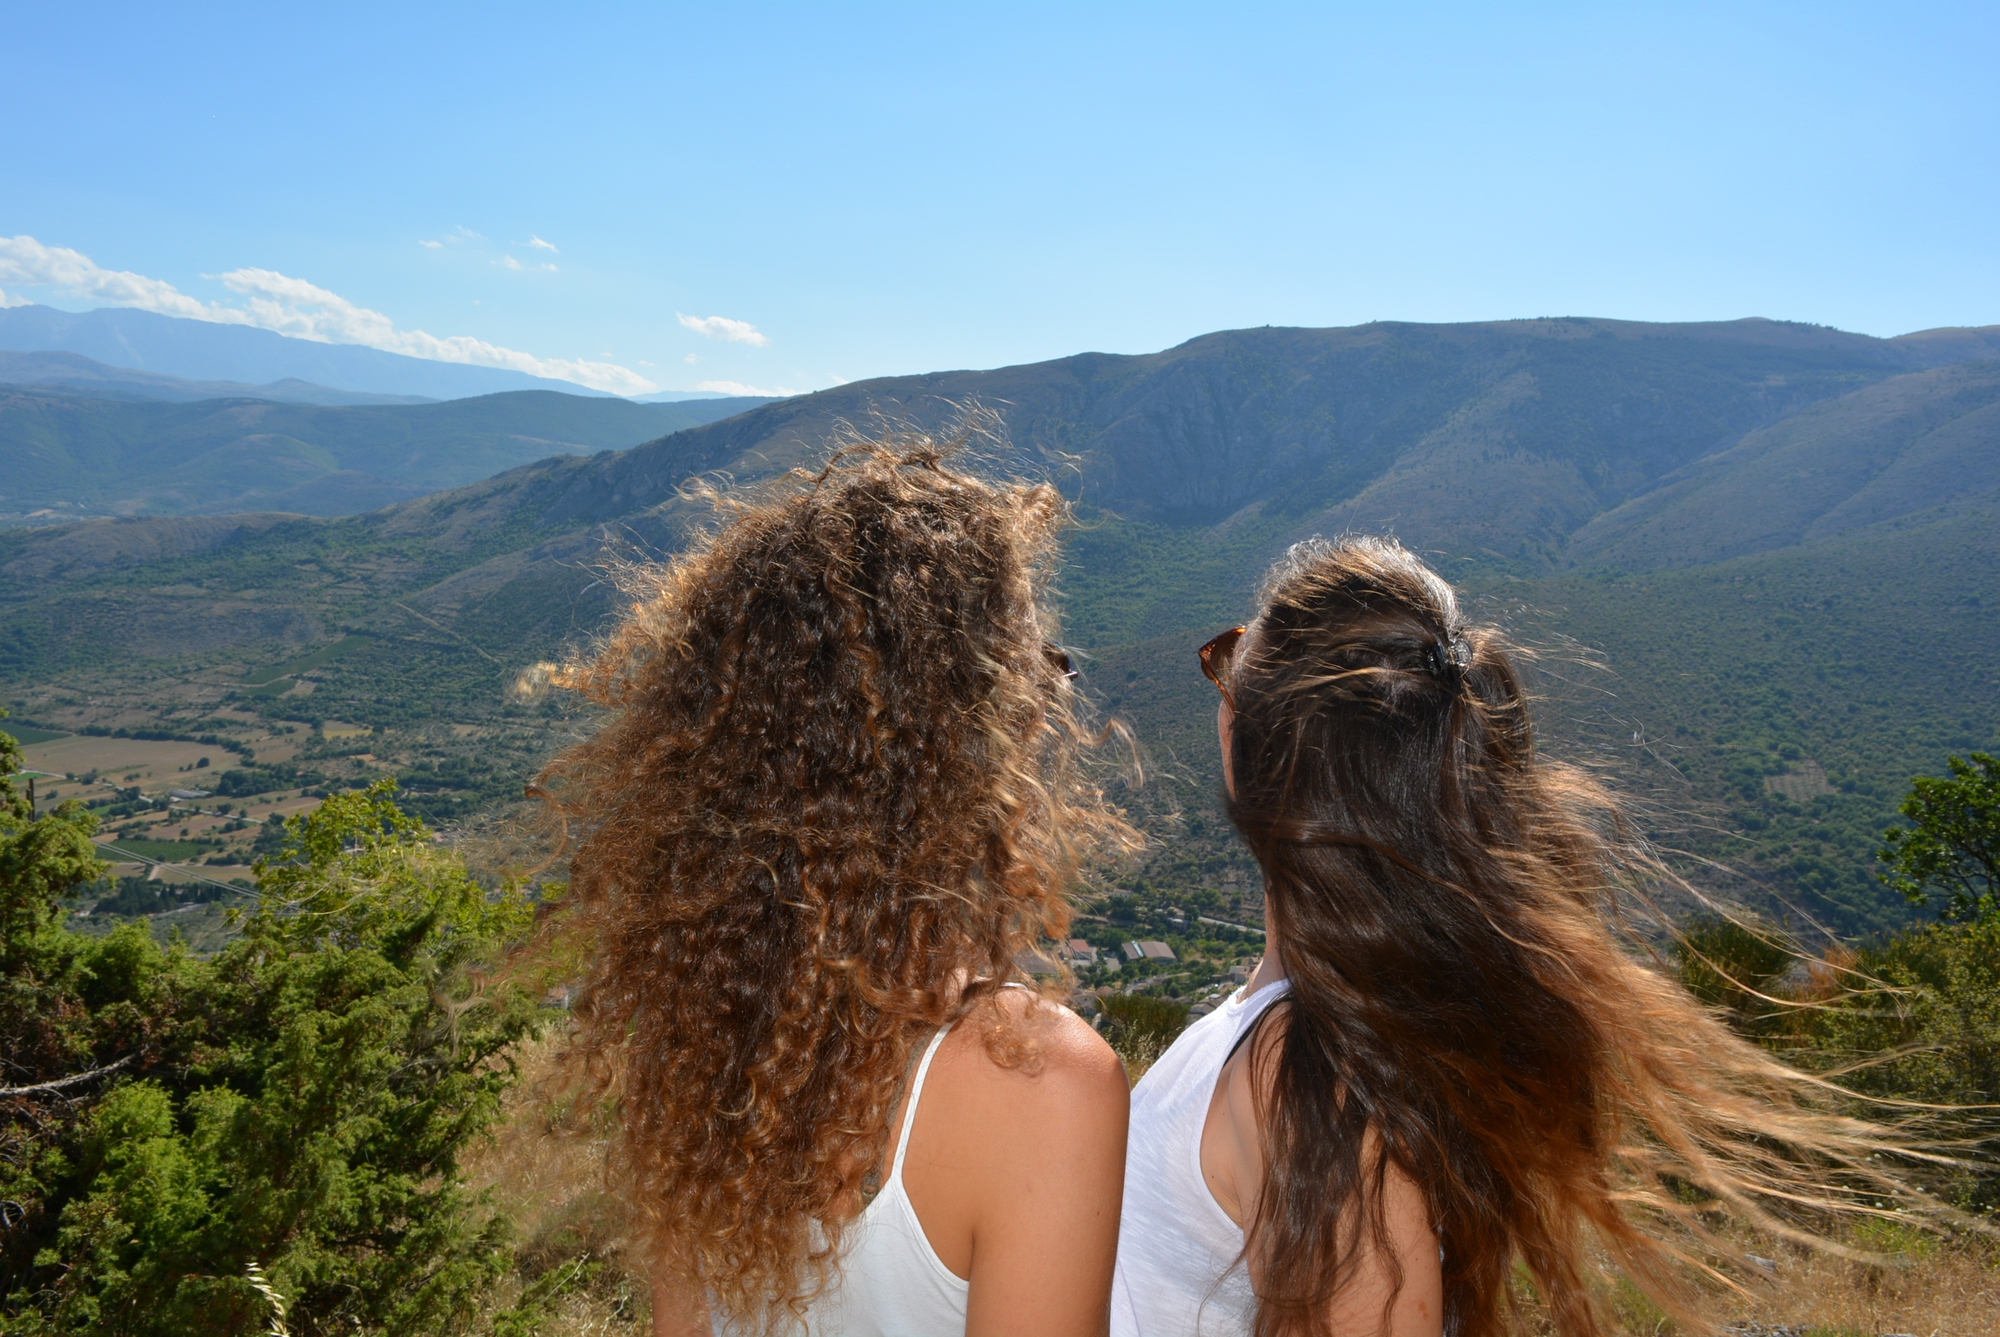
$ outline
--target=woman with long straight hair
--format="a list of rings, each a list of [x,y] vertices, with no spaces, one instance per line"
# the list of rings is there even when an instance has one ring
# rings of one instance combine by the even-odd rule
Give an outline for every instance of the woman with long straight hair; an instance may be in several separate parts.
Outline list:
[[[919,1336],[1032,1332],[1090,1337],[1107,1329],[1128,1093],[1118,1058],[1075,1014],[1007,984],[1018,957],[1066,928],[1065,884],[1083,845],[1130,835],[1078,771],[1072,675],[1041,600],[1066,511],[1052,487],[992,483],[949,468],[941,449],[920,438],[857,447],[730,508],[717,533],[643,578],[633,610],[594,657],[565,676],[611,715],[601,731],[557,761],[542,781],[576,832],[569,921],[591,951],[572,1050],[620,1118],[610,1181],[631,1205],[640,1250],[657,1275],[654,1331]]]
[[[1689,1314],[1686,1263],[1720,1280],[1745,1257],[1708,1224],[1717,1210],[1795,1236],[1802,1213],[1856,1209],[1903,1190],[1869,1156],[1896,1148],[1881,1130],[1819,1111],[1817,1086],[1730,1034],[1618,929],[1621,900],[1664,871],[1624,840],[1613,800],[1589,775],[1539,757],[1517,660],[1497,630],[1468,624],[1449,585],[1393,541],[1300,543],[1266,577],[1255,620],[1203,646],[1202,666],[1216,684],[1228,813],[1265,875],[1268,951],[1248,986],[1182,1035],[1135,1088],[1112,1331],[1130,1337],[1208,1334],[1489,1337],[1515,1328],[1523,1276],[1562,1337],[1594,1337],[1605,1330],[1595,1302],[1608,1264],[1679,1315]]]

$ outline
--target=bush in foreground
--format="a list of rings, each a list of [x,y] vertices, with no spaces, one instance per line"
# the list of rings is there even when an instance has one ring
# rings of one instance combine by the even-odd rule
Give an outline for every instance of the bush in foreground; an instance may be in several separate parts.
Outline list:
[[[1681,980],[1698,998],[1724,1011],[1732,1027],[1808,1070],[1828,1074],[1849,1090],[1889,1103],[1863,1111],[1876,1118],[1921,1113],[1938,1131],[1957,1141],[1958,1165],[1938,1174],[1935,1188],[1958,1207],[1986,1215],[2000,1208],[2000,760],[1975,752],[1969,761],[1949,758],[1949,777],[1918,777],[1900,810],[1910,825],[1887,832],[1881,849],[1882,879],[1916,906],[1937,909],[1938,920],[1856,948],[1836,947],[1815,961],[1784,935],[1721,919],[1690,925],[1677,945]]]
[[[241,935],[210,960],[156,944],[140,924],[94,940],[64,929],[55,898],[99,872],[87,840],[94,821],[70,805],[37,821],[13,795],[11,739],[0,741],[0,945],[0,1044],[6,1063],[0,1101],[0,1207],[0,1334],[268,1332],[276,1296],[292,1333],[445,1333],[467,1326],[488,1290],[514,1267],[507,1222],[464,1186],[460,1160],[496,1121],[514,1074],[508,1048],[537,1028],[534,990],[483,978],[477,968],[527,931],[534,911],[518,888],[491,895],[392,802],[392,784],[329,799],[313,816],[288,822],[285,852],[265,865]]]

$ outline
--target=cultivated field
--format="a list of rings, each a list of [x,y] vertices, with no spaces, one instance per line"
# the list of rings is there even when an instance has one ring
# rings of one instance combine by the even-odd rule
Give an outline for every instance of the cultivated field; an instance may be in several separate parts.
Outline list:
[[[87,796],[78,785],[74,797],[97,797],[114,785],[127,788],[136,785],[148,793],[183,787],[211,788],[199,781],[242,763],[232,753],[211,745],[180,741],[161,741],[81,735],[73,735],[24,747],[26,769],[65,778],[96,774],[100,781]],[[69,786],[57,783],[68,795]]]

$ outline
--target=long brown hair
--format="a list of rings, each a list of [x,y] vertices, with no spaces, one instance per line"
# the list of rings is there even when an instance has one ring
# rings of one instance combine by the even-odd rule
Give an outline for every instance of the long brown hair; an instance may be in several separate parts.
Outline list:
[[[1618,930],[1626,895],[1665,871],[1627,838],[1612,795],[1590,774],[1538,757],[1521,670],[1499,631],[1466,623],[1450,585],[1393,541],[1356,539],[1298,544],[1266,578],[1258,616],[1224,679],[1235,710],[1229,813],[1266,874],[1271,925],[1290,981],[1282,1035],[1260,1052],[1268,1164],[1246,1251],[1259,1263],[1258,1337],[1327,1333],[1327,1308],[1371,1246],[1388,1255],[1382,1188],[1391,1161],[1420,1187],[1441,1245],[1447,1334],[1486,1337],[1512,1325],[1512,1269],[1523,1264],[1563,1337],[1602,1333],[1590,1286],[1592,1239],[1629,1278],[1677,1314],[1688,1314],[1684,1262],[1742,1259],[1706,1222],[1715,1207],[1792,1234],[1801,1210],[1866,1209],[1868,1196],[1902,1191],[1868,1156],[1896,1148],[1882,1129],[1821,1111],[1823,1089],[1728,1032]]]
[[[818,472],[799,472],[754,496],[723,499],[728,522],[688,552],[643,574],[634,608],[591,660],[572,665],[563,680],[615,714],[598,735],[562,756],[542,779],[579,835],[572,863],[572,923],[594,940],[594,959],[576,1005],[575,1053],[617,1102],[623,1127],[611,1173],[638,1210],[640,1237],[659,1267],[751,1325],[799,1313],[822,1287],[887,1137],[887,1119],[915,1044],[966,1004],[966,982],[1006,980],[1019,953],[1067,927],[1066,886],[1081,838],[1124,831],[1076,767],[1074,701],[1042,602],[1066,508],[1051,486],[990,482],[947,467],[945,448],[921,437],[849,447]]]

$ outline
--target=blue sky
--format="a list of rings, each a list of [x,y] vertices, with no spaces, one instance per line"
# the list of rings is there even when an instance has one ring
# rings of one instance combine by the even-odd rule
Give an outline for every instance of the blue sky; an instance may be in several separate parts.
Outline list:
[[[611,389],[810,389],[869,376],[1033,361],[1080,351],[1147,352],[1220,327],[1585,315],[1671,321],[1769,315],[1879,334],[2000,320],[2000,5],[1972,5],[649,5],[441,6],[9,6],[0,83],[0,292],[78,310],[120,301],[451,358],[538,367]]]

